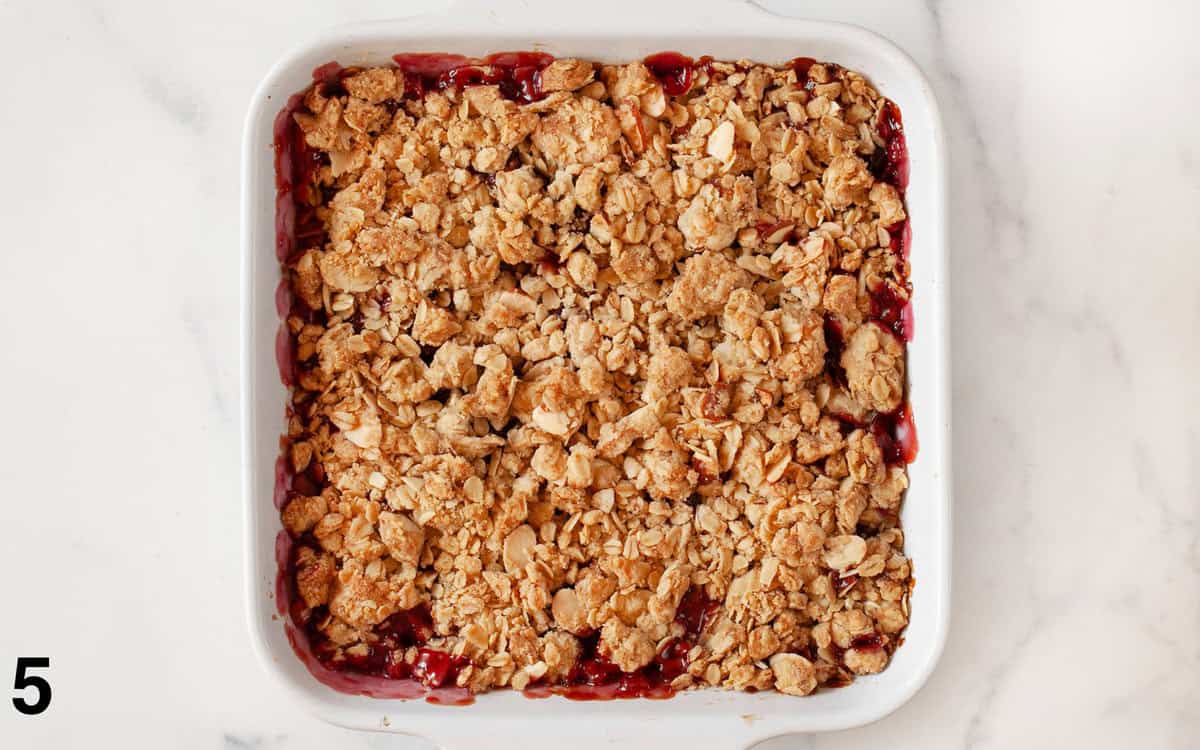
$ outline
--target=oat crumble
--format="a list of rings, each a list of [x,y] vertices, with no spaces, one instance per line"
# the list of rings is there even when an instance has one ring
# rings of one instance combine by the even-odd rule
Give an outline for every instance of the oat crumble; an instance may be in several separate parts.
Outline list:
[[[614,66],[534,55],[527,65],[474,63],[436,80],[414,66],[330,70],[296,102],[287,187],[295,206],[295,231],[285,247],[291,400],[283,450],[293,476],[281,519],[293,542],[288,570],[293,617],[325,667],[479,690],[550,685],[659,685],[670,691],[707,685],[802,695],[884,669],[907,624],[911,573],[899,521],[907,458],[890,425],[905,411],[905,343],[899,310],[910,294],[899,232],[905,223],[903,146],[896,109],[856,72],[804,59],[782,67],[703,60],[662,79],[663,58]]]

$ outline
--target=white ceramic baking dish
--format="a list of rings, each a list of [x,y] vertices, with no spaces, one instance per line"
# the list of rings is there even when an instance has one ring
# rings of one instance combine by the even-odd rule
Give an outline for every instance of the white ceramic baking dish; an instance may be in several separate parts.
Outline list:
[[[276,685],[318,716],[342,726],[422,735],[447,747],[503,746],[519,742],[526,747],[656,746],[683,739],[714,747],[743,747],[777,734],[848,728],[881,718],[908,700],[928,678],[942,650],[948,624],[950,577],[949,387],[946,309],[947,291],[945,162],[943,130],[931,88],[910,58],[885,39],[855,26],[778,17],[749,4],[708,0],[616,0],[578,5],[541,0],[512,3],[460,0],[424,16],[334,28],[283,58],[268,74],[253,97],[245,127],[243,175],[242,403],[247,592],[252,639]],[[273,296],[280,277],[275,245],[272,123],[290,95],[308,86],[313,68],[330,60],[346,65],[385,64],[397,52],[450,52],[477,56],[496,51],[529,49],[607,61],[625,61],[663,50],[781,63],[798,55],[833,61],[866,74],[902,111],[911,163],[907,200],[912,226],[911,257],[916,332],[909,348],[910,398],[920,442],[902,518],[916,582],[905,641],[884,673],[804,698],[707,690],[686,692],[668,701],[632,700],[584,703],[558,698],[531,700],[511,691],[485,694],[469,707],[434,706],[420,700],[387,700],[339,693],[314,680],[290,647],[275,603],[275,541],[281,527],[273,500],[274,470],[287,395],[279,377],[273,346],[280,323]]]

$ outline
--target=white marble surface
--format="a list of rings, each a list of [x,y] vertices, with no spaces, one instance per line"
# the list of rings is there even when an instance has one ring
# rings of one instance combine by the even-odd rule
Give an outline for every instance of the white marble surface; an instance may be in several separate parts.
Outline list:
[[[1200,241],[1200,46],[1200,8],[1194,2],[838,2],[771,2],[777,9],[859,22],[891,37],[912,53],[933,80],[944,110],[951,149],[956,512],[954,617],[946,655],[925,689],[893,715],[869,727],[837,734],[773,740],[769,748],[1200,748],[1200,336]],[[411,738],[347,733],[309,718],[274,694],[250,650],[243,614],[237,413],[238,158],[241,121],[253,87],[269,64],[297,39],[334,22],[393,14],[395,2],[376,0],[350,10],[297,2],[42,2],[0,1],[0,69],[6,70],[0,126],[5,155],[0,197],[4,241],[0,256],[0,391],[5,394],[0,442],[0,674],[6,687],[17,655],[50,655],[55,699],[46,715],[26,719],[0,700],[0,746],[29,747],[426,748]]]

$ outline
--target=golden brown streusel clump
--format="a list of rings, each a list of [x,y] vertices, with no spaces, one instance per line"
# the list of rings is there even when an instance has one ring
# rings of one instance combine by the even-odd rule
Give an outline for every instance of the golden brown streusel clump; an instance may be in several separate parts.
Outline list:
[[[285,270],[293,294],[310,312],[289,316],[299,373],[284,448],[295,474],[322,478],[309,494],[294,491],[281,516],[298,544],[291,571],[305,616],[333,652],[360,653],[388,617],[423,604],[433,615],[432,647],[466,659],[457,684],[477,690],[564,680],[580,652],[579,635],[598,633],[600,653],[624,671],[638,670],[683,629],[676,611],[690,588],[720,603],[672,685],[771,689],[797,695],[883,669],[907,622],[911,576],[898,518],[907,473],[888,459],[868,426],[874,413],[898,409],[906,392],[904,344],[874,317],[870,292],[884,282],[906,295],[904,260],[890,248],[889,230],[905,219],[902,194],[868,167],[883,143],[875,127],[887,103],[861,75],[815,63],[799,82],[793,68],[712,62],[684,96],[669,97],[644,64],[606,65],[560,59],[541,72],[545,98],[524,105],[504,98],[495,85],[439,90],[404,99],[404,74],[386,67],[345,76],[338,92],[308,91],[295,118],[309,148],[324,154],[312,194],[325,235],[290,259]]]

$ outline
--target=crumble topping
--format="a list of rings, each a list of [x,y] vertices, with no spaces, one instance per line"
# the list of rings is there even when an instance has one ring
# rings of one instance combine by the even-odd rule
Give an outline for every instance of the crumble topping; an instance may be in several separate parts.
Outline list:
[[[879,289],[893,307],[908,300],[907,265],[898,239],[906,215],[893,152],[899,114],[859,73],[811,61],[784,67],[708,61],[678,72],[666,90],[657,67],[539,59],[535,95],[513,96],[507,82],[427,87],[399,67],[347,70],[307,91],[294,118],[311,172],[294,197],[318,231],[299,234],[285,266],[296,374],[283,449],[295,478],[281,518],[294,543],[290,567],[294,616],[327,666],[472,689],[657,680],[673,689],[713,686],[802,694],[884,669],[907,623],[911,575],[898,514],[907,479],[896,439],[878,420],[905,407],[905,347],[900,324],[880,311]]]

